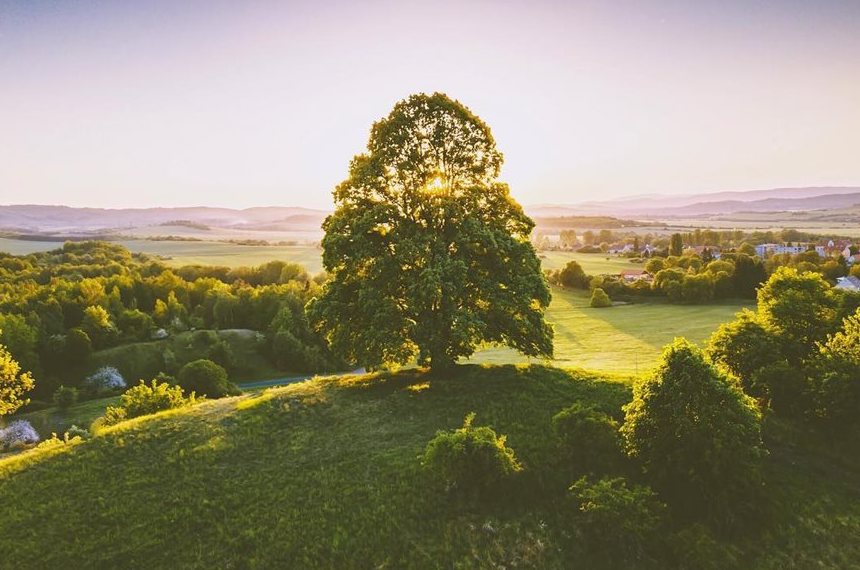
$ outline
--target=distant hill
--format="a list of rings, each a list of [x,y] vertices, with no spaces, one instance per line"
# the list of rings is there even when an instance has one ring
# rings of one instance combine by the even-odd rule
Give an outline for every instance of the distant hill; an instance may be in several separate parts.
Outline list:
[[[123,209],[79,208],[45,205],[0,205],[0,230],[28,233],[62,233],[67,234],[101,232],[108,230],[126,231],[133,228],[162,225],[181,220],[187,224],[223,228],[258,229],[254,226],[277,224],[293,229],[317,228],[328,212],[298,207],[258,207],[241,210],[225,208],[200,207]]]
[[[741,212],[764,212],[835,209],[851,207],[860,203],[860,187],[805,187],[801,188],[780,188],[746,191],[728,191],[683,195],[666,195],[658,194],[624,197],[610,200],[551,205],[545,204],[525,208],[532,216],[545,217],[580,215],[606,215],[645,218],[690,217],[726,214]]]

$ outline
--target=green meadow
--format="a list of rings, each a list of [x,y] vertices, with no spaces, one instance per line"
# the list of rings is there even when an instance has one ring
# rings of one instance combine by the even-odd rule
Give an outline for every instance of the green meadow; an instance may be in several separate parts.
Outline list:
[[[742,309],[754,305],[738,301],[730,301],[706,305],[675,305],[657,300],[598,309],[589,307],[590,295],[586,291],[566,290],[554,287],[552,302],[547,313],[547,320],[553,324],[555,332],[554,345],[555,352],[553,364],[627,375],[644,372],[651,368],[659,357],[662,347],[680,335],[698,343],[704,342],[720,324],[732,320],[733,315]],[[511,349],[499,347],[481,349],[470,362],[498,364],[529,361]]]
[[[320,379],[129,420],[86,441],[29,451],[0,460],[0,547],[4,553],[1,566],[11,568],[572,568],[577,564],[565,554],[565,530],[570,513],[564,490],[573,477],[561,466],[550,420],[555,413],[574,402],[590,402],[617,415],[630,396],[629,386],[591,373],[541,367],[491,367],[461,366],[442,377],[417,372]],[[764,532],[704,545],[703,557],[719,548],[726,568],[850,568],[860,557],[860,503],[857,498],[857,459],[828,453],[808,435],[773,423],[766,431],[770,451],[765,468],[772,520]],[[509,496],[477,509],[453,502],[421,466],[420,455],[437,430],[457,428],[468,412],[476,412],[476,422],[503,433],[524,467]],[[662,549],[673,550],[673,529],[666,529]]]

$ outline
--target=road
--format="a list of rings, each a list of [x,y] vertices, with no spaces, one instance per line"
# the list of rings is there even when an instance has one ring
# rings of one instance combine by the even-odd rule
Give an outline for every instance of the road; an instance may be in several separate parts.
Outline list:
[[[239,384],[239,387],[243,390],[263,388],[286,385],[305,381],[317,376],[338,376],[359,375],[367,373],[364,368],[359,368],[349,372],[335,373],[311,374],[288,377],[257,381]]]

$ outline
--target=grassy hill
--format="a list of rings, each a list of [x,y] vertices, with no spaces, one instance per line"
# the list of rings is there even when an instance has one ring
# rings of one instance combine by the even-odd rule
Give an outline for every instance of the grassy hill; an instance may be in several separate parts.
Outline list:
[[[617,413],[629,396],[629,386],[584,373],[541,367],[459,367],[447,377],[431,377],[421,372],[320,379],[125,422],[85,442],[49,450],[35,450],[0,461],[0,544],[3,566],[13,568],[273,568],[568,568],[562,541],[566,504],[559,499],[572,478],[560,469],[549,420],[554,413],[576,401],[594,402]],[[774,521],[763,533],[723,545],[743,568],[848,568],[860,558],[860,466],[856,458],[820,452],[821,443],[787,426],[769,429],[768,483],[774,502]],[[515,482],[515,492],[486,507],[472,509],[451,502],[420,466],[419,454],[437,430],[458,427],[470,410],[477,413],[476,422],[504,433],[526,469]]]

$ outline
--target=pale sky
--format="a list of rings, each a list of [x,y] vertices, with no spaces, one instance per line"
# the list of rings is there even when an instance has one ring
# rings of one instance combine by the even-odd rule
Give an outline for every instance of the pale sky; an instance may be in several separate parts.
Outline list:
[[[818,185],[860,185],[860,1],[735,0],[453,1],[198,1],[0,0],[0,203],[33,203],[107,207],[201,205],[236,207],[275,205],[331,207],[331,188],[345,177],[349,159],[364,148],[372,122],[388,113],[394,103],[414,92],[443,91],[467,105],[490,125],[506,161],[501,175],[524,204],[567,203],[649,192],[676,193]]]

